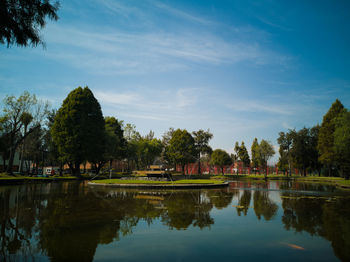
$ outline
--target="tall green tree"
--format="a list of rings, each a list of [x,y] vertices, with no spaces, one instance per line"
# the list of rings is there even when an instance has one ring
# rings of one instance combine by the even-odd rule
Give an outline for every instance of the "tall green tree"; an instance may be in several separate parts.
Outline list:
[[[88,161],[98,167],[103,157],[105,146],[105,124],[100,105],[89,88],[87,87],[83,88],[79,87],[69,93],[69,94],[58,111],[53,125],[51,130],[52,138],[57,146],[60,157],[62,161],[68,163],[73,175],[80,175],[80,164],[85,161]]]
[[[57,12],[59,8],[59,2],[50,3],[50,0],[0,0],[0,12],[1,16],[0,23],[0,43],[5,44],[8,46],[15,44],[19,46],[26,46],[30,44],[33,46],[37,46],[39,44],[43,44],[40,34],[40,29],[45,26],[47,17],[52,20],[57,20],[58,18]]]
[[[301,169],[304,176],[306,176],[307,168],[311,166],[311,157],[310,153],[311,151],[310,144],[310,140],[309,129],[304,127],[304,128],[298,131],[292,130],[291,133],[293,140],[293,141],[291,149],[291,155],[297,168]]]
[[[177,163],[175,164],[180,164],[182,168],[182,174],[185,174],[184,169],[186,164],[195,162],[197,158],[196,157],[198,153],[197,152],[195,144],[195,141],[191,134],[186,130],[185,130],[178,129],[173,132],[172,137],[169,142],[168,151],[168,155],[172,162]]]
[[[289,176],[291,176],[291,161],[292,163],[290,151],[292,143],[292,135],[290,129],[289,132],[280,132],[277,141],[280,147],[279,148],[280,157],[279,160],[279,168],[284,169],[285,169],[286,164],[288,166]]]
[[[310,156],[310,167],[313,171],[317,171],[317,172],[319,176],[321,175],[321,171],[322,165],[319,159],[318,143],[320,127],[321,126],[317,125],[311,128],[310,127],[309,134],[310,138],[309,139],[309,148],[310,148],[309,152]]]
[[[105,117],[105,130],[106,134],[105,153],[105,158],[109,163],[110,177],[111,175],[111,169],[112,163],[114,159],[120,160],[126,157],[127,143],[126,139],[124,138],[123,123],[122,121],[118,121],[115,117]]]
[[[212,151],[211,147],[209,145],[209,141],[212,139],[213,135],[209,130],[205,131],[201,129],[200,130],[192,132],[195,142],[195,146],[197,151],[198,173],[200,176],[201,172],[201,156],[205,154],[210,154]]]
[[[136,130],[136,126],[132,124],[128,123],[127,123],[124,128],[124,138],[126,139],[127,143],[126,151],[126,155],[128,166],[128,171],[132,170],[131,169],[131,164],[135,164],[137,169],[139,169],[139,165],[137,155],[137,144],[141,137],[140,133]]]
[[[331,170],[336,164],[336,154],[334,151],[334,140],[335,124],[335,119],[344,111],[344,107],[340,101],[337,99],[332,105],[326,114],[324,115],[322,124],[319,131],[318,142],[319,159],[321,163],[325,165],[328,169],[329,175],[331,175]]]
[[[250,158],[246,147],[245,146],[244,142],[242,141],[240,146],[237,141],[235,144],[234,151],[236,152],[236,156],[238,160],[242,162],[244,167],[249,167],[250,163]]]
[[[162,163],[166,165],[169,169],[171,166],[171,165],[175,165],[175,164],[169,156],[168,152],[169,144],[170,146],[170,141],[175,130],[174,128],[170,127],[168,131],[163,134],[162,139],[163,149],[161,155],[161,159]]]
[[[343,178],[344,177],[349,180],[350,174],[350,112],[344,112],[336,121],[336,128],[334,134],[334,151],[336,154],[337,161],[340,167]]]
[[[232,161],[232,160],[229,154],[225,151],[220,149],[215,149],[211,155],[211,159],[210,164],[212,165],[216,165],[220,167],[223,175],[224,175],[224,167],[228,165],[231,165]]]
[[[138,140],[136,144],[136,151],[137,159],[139,163],[139,166],[143,169],[149,167],[155,160],[155,159],[161,155],[163,145],[160,139],[152,138],[151,140],[151,136],[145,136]]]
[[[268,170],[267,169],[268,165],[268,161],[275,153],[274,149],[271,143],[263,139],[262,139],[259,145],[259,162],[264,169],[265,167],[266,172],[265,173],[265,178],[267,175]]]
[[[251,157],[252,167],[254,170],[254,171],[259,168],[259,144],[257,138],[254,138],[251,148]],[[260,170],[259,171],[260,173]]]

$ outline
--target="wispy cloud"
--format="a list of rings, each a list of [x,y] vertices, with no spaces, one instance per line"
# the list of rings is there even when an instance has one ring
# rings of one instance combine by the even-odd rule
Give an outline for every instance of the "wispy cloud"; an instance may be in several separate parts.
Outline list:
[[[137,93],[135,91],[123,93],[111,90],[102,92],[97,90],[94,93],[99,102],[105,106],[118,112],[124,116],[129,117],[143,119],[163,120],[171,118],[174,119],[182,119],[187,118],[193,114],[189,112],[196,106],[196,97],[192,94],[197,90],[193,88],[172,90],[165,91],[150,89],[152,88],[145,88]]]
[[[250,100],[240,99],[240,101],[235,101],[234,103],[226,104],[227,108],[229,108],[234,111],[241,112],[251,112],[256,113],[258,112],[275,114],[282,115],[290,115],[294,113],[291,107],[283,105],[279,105],[275,103],[262,102],[258,100],[254,101]]]
[[[124,33],[111,29],[104,32],[98,33],[66,26],[62,26],[52,25],[48,31],[47,37],[47,43],[54,52],[46,52],[47,56],[69,64],[76,67],[83,67],[95,74],[137,74],[151,72],[161,72],[185,69],[189,67],[194,66],[193,63],[198,63],[216,66],[224,64],[232,64],[244,61],[259,65],[266,64],[283,64],[289,59],[270,50],[265,50],[257,44],[237,42],[233,43],[211,34],[194,35],[190,33],[175,34],[167,33]]]
[[[153,2],[154,6],[170,14],[180,18],[206,25],[210,24],[214,24],[209,20],[207,19],[203,19],[203,18],[176,8],[170,6],[163,3],[157,2]]]

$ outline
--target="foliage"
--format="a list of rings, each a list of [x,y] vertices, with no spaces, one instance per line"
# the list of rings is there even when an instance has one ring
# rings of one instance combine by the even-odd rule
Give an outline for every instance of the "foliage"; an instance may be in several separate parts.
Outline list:
[[[237,158],[241,161],[242,161],[244,167],[249,167],[250,163],[250,158],[247,150],[243,141],[242,140],[240,147],[237,141],[234,149],[235,150]]]
[[[201,129],[200,130],[192,132],[195,143],[195,147],[198,154],[197,158],[198,164],[198,174],[201,174],[201,167],[200,162],[202,154],[203,155],[209,155],[212,153],[212,149],[209,145],[209,140],[211,140],[213,136],[212,132],[211,134],[208,128],[207,132]]]
[[[176,164],[174,163],[173,163],[171,158],[169,157],[168,150],[170,141],[175,130],[174,128],[170,127],[168,131],[163,134],[162,139],[163,149],[161,155],[161,159],[162,163],[168,166],[169,168],[172,164]]]
[[[58,18],[57,13],[59,6],[58,2],[51,4],[49,0],[2,0],[0,3],[0,11],[1,17],[0,22],[0,43],[4,44],[6,43],[8,47],[11,45],[15,44],[19,46],[26,46],[30,44],[36,46],[43,43],[39,33],[39,30],[44,27],[46,23],[45,19],[47,17],[52,20],[57,20]]]
[[[292,137],[292,146],[290,152],[296,167],[302,169],[304,176],[306,176],[306,172],[308,168],[312,170],[312,169],[317,168],[318,159],[317,144],[318,128],[317,126],[311,129],[309,128],[304,128],[298,131],[294,130],[290,132]]]
[[[125,138],[124,139],[123,123],[122,121],[118,121],[115,117],[105,117],[105,134],[106,138],[105,149],[104,155],[106,160],[110,161],[110,165],[113,159],[115,159],[120,160],[126,156],[127,146],[127,142]]]
[[[267,168],[267,163],[270,158],[275,154],[275,152],[272,145],[267,141],[263,139],[262,139],[259,145],[259,162],[262,167]],[[267,170],[266,171],[267,173]]]
[[[328,166],[330,173],[331,167],[335,165],[336,157],[334,150],[334,143],[335,119],[343,112],[344,108],[341,102],[337,99],[332,105],[326,114],[324,115],[322,124],[320,128],[319,135],[318,143],[319,159],[321,163]]]
[[[349,112],[344,112],[341,116],[336,119],[336,128],[334,134],[334,151],[336,154],[336,158],[344,177],[348,179],[350,175],[350,112],[348,111]]]
[[[7,96],[4,100],[3,114],[0,118],[2,138],[3,138],[2,144],[6,146],[3,150],[3,156],[8,156],[9,162],[8,160],[7,172],[12,173],[13,162],[15,153],[18,148],[27,136],[39,128],[42,120],[48,112],[48,104],[39,102],[34,95],[31,95],[26,91],[17,98],[14,96]]]
[[[173,132],[172,137],[169,142],[169,145],[167,149],[167,154],[169,158],[173,163],[180,164],[182,167],[182,174],[184,174],[184,168],[187,163],[195,162],[196,160],[197,152],[194,139],[189,132],[185,130],[178,129]]]
[[[259,166],[259,144],[257,138],[254,138],[251,148],[252,167],[254,168],[258,168]]]
[[[210,164],[215,165],[221,166],[222,174],[224,174],[224,167],[228,165],[232,164],[232,160],[229,154],[225,151],[220,149],[215,149],[217,150],[214,150],[211,156],[211,159]]]
[[[139,163],[139,165],[143,168],[145,168],[149,166],[155,161],[156,157],[160,156],[163,147],[162,142],[158,139],[145,136],[139,139],[136,144],[136,153]]]
[[[280,156],[278,164],[278,167],[282,170],[289,170],[289,174],[291,177],[291,157],[290,150],[292,143],[292,136],[290,131],[286,133],[282,132],[280,132],[277,141],[279,145],[279,152]]]
[[[67,162],[73,174],[80,175],[80,164],[84,161],[88,161],[95,164],[96,168],[99,164],[99,162],[103,160],[103,155],[105,147],[105,124],[100,105],[88,87],[83,88],[79,87],[69,93],[69,94],[58,111],[53,125],[51,130],[52,138],[57,146],[60,158],[63,162]]]

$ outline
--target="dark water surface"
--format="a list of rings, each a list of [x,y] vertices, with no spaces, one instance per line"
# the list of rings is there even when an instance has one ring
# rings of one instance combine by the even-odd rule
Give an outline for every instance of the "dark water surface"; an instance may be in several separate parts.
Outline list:
[[[308,184],[293,182],[274,182],[232,182],[226,189],[180,190],[142,190],[118,189],[90,186],[83,182],[65,182],[45,184],[32,184],[17,186],[0,186],[0,261],[258,261],[350,261],[350,192],[338,190],[333,187],[320,184]]]

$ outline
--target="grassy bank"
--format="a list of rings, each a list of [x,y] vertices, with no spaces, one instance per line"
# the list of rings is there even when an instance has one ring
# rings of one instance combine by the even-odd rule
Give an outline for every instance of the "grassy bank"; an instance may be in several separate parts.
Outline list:
[[[79,178],[72,176],[60,176],[42,177],[38,177],[32,176],[34,177],[29,176],[17,175],[10,175],[6,173],[0,173],[0,184],[14,184],[32,182],[44,182],[59,181],[72,180],[76,180]]]
[[[188,179],[172,181],[159,181],[143,180],[129,179],[131,180],[113,179],[106,179],[104,180],[99,180],[93,181],[93,183],[100,184],[160,184],[164,185],[183,184],[223,184],[223,181],[216,180],[202,179]]]

